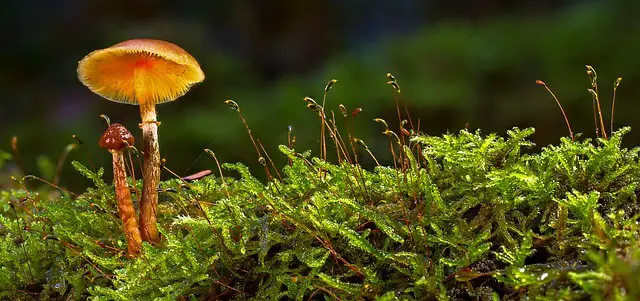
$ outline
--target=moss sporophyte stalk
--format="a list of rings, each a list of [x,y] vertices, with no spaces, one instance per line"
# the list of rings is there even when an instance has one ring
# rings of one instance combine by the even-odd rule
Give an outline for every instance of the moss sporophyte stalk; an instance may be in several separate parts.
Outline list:
[[[185,177],[162,165],[172,178],[157,185],[160,165],[151,175],[145,172],[142,184],[128,173],[123,154],[134,143],[132,135],[119,124],[111,124],[99,142],[113,154],[114,186],[104,182],[104,168],[91,169],[76,161],[71,164],[94,184],[80,195],[55,187],[48,190],[24,184],[27,177],[15,180],[17,189],[0,190],[0,299],[195,300],[313,300],[317,299],[340,300],[640,300],[640,148],[622,148],[622,139],[631,129],[626,127],[606,133],[599,104],[595,106],[597,135],[595,141],[577,134],[536,151],[530,139],[535,129],[512,128],[504,136],[467,130],[436,136],[424,135],[404,107],[397,77],[387,73],[386,79],[395,100],[397,118],[362,118],[369,112],[337,105],[345,123],[338,127],[326,92],[339,87],[328,81],[321,104],[308,97],[304,99],[311,115],[322,123],[316,156],[296,149],[292,126],[288,128],[286,144],[278,147],[283,168],[250,128],[251,118],[242,114],[238,102],[226,101],[239,117],[268,179],[261,182],[243,164],[221,164],[212,149],[203,150],[213,158],[212,168]],[[81,67],[96,63],[85,73],[79,70],[86,82],[104,82],[94,92],[119,91],[113,99],[144,100],[148,109],[151,90],[168,91],[151,70],[159,66],[165,71],[192,67],[172,65],[173,56],[153,57],[147,52],[120,52],[113,56],[109,50],[99,50],[96,62],[89,58]],[[379,162],[364,141],[354,136],[352,125],[357,122],[378,123],[391,157]],[[130,193],[143,188],[140,225],[136,226],[135,201]],[[157,148],[157,137],[148,132],[157,128],[156,119],[146,116],[142,126]],[[162,242],[153,241],[156,213]],[[154,149],[145,143],[145,163],[156,159],[146,157]],[[161,42],[137,42],[125,45],[154,45]],[[367,154],[375,167],[365,168]],[[153,221],[142,213],[151,207]],[[158,205],[148,198],[155,194]],[[122,76],[118,80],[103,74]],[[151,183],[153,192],[144,193]]]

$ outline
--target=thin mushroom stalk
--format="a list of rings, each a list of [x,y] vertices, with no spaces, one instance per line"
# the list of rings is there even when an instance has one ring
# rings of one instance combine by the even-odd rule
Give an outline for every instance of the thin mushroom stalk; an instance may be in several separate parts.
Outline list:
[[[153,243],[158,243],[160,238],[156,221],[156,215],[158,199],[157,190],[160,180],[160,158],[158,138],[158,125],[155,106],[163,103],[172,101],[187,93],[192,86],[203,81],[205,76],[198,63],[188,52],[176,45],[165,41],[148,39],[135,39],[122,42],[107,48],[91,52],[78,63],[78,79],[93,92],[111,101],[139,105],[142,119],[141,127],[143,134],[144,153],[143,168],[143,189],[140,205],[140,230],[143,240]]]
[[[158,136],[157,130],[158,124],[156,117],[155,105],[140,105],[142,120],[141,127],[143,134],[144,151],[143,164],[143,176],[144,180],[141,200],[140,205],[140,230],[143,240],[156,243],[160,241],[160,237],[158,231],[156,214],[158,199],[157,188],[160,182],[160,158]]]
[[[142,240],[139,230],[135,209],[133,205],[131,194],[126,180],[127,176],[126,172],[125,159],[123,150],[126,146],[134,144],[134,139],[130,132],[123,126],[117,123],[113,123],[104,133],[99,142],[100,146],[109,150],[113,158],[113,172],[115,192],[117,201],[118,212],[123,224],[123,228],[127,241],[127,248],[129,256],[134,256],[140,252]]]
[[[127,238],[128,246],[128,253],[132,255],[140,253],[142,239],[138,227],[138,223],[136,217],[136,213],[132,201],[131,194],[126,182],[126,177],[124,156],[122,151],[111,151],[113,158],[114,184],[118,201],[118,211],[123,224],[125,234]]]

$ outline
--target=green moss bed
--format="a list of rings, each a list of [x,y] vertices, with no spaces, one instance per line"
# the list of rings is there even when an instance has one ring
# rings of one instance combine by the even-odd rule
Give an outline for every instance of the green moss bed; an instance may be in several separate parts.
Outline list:
[[[620,129],[605,140],[563,138],[558,145],[547,146],[535,154],[528,149],[534,144],[527,140],[534,129],[512,129],[504,136],[465,131],[439,137],[414,135],[404,143],[390,141],[397,159],[395,166],[366,169],[348,161],[330,163],[281,145],[279,149],[289,163],[277,173],[271,168],[271,181],[257,180],[243,164],[222,164],[221,174],[213,163],[213,174],[189,183],[177,178],[161,183],[158,220],[163,240],[159,246],[143,245],[143,253],[134,259],[126,258],[126,243],[116,209],[111,179],[103,176],[103,170],[93,171],[74,161],[73,166],[95,184],[80,195],[55,190],[42,194],[24,187],[0,192],[0,299],[13,300],[217,300],[518,300],[523,299],[550,300],[640,300],[640,236],[638,196],[640,192],[639,148],[623,149],[620,142],[629,128]],[[130,185],[141,190],[140,180]]]

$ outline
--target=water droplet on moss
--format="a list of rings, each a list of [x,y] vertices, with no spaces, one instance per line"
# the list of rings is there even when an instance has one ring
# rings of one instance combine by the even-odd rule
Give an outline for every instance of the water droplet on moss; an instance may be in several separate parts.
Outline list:
[[[540,280],[543,280],[547,278],[549,274],[545,272],[546,273],[544,273],[540,276]]]

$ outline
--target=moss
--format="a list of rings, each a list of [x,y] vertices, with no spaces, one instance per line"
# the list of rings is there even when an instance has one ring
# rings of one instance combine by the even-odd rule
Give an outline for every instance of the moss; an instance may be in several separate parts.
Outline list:
[[[159,214],[163,243],[158,246],[144,245],[143,255],[132,260],[126,257],[126,241],[116,213],[112,188],[102,180],[102,170],[94,172],[76,162],[73,167],[95,184],[79,197],[66,192],[42,194],[26,189],[0,191],[0,296],[7,299],[93,299],[97,300],[254,299],[370,299],[387,300],[497,298],[508,300],[528,297],[544,300],[571,299],[640,299],[640,228],[637,196],[640,191],[639,149],[621,149],[621,139],[630,129],[617,130],[609,140],[561,140],[560,145],[544,147],[538,154],[526,151],[534,144],[527,139],[535,130],[514,128],[503,137],[464,131],[439,137],[415,135],[404,146],[393,144],[397,168],[380,166],[367,171],[345,159],[334,165],[281,145],[280,150],[289,160],[280,178],[264,183],[256,179],[243,164],[223,164],[224,179],[211,175],[191,183],[176,179],[161,183]]]

